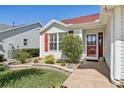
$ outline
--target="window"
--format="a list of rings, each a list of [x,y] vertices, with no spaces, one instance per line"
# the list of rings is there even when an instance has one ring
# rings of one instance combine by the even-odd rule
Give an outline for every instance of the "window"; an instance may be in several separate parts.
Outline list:
[[[49,34],[49,49],[52,50],[57,50],[57,33],[51,33],[53,34]]]
[[[23,41],[24,45],[28,45],[27,44],[28,39],[24,39]]]
[[[67,33],[50,33],[49,36],[49,50],[60,50],[62,39],[62,37]]]
[[[94,34],[90,34],[92,35],[87,35],[87,44],[90,45],[96,45],[96,35]]]

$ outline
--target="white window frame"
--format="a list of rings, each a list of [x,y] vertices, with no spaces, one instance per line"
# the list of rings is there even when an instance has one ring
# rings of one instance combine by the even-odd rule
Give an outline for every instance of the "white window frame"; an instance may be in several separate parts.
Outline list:
[[[60,43],[59,38],[59,34],[63,33],[67,33],[65,32],[58,32],[56,33],[48,33],[48,43],[49,51],[60,51],[59,46],[59,41]],[[50,47],[50,34],[57,34],[57,49],[55,50],[51,50]]]
[[[48,34],[48,47],[49,47],[49,51],[57,51],[57,48],[56,48],[56,50],[53,49],[53,50],[50,49],[50,44],[51,42],[50,42],[50,34],[57,34],[57,33],[50,33]],[[56,41],[56,43],[59,43],[57,42],[58,40]],[[55,43],[55,41],[53,43]],[[57,37],[56,37],[57,38]],[[57,47],[57,46],[56,47]]]

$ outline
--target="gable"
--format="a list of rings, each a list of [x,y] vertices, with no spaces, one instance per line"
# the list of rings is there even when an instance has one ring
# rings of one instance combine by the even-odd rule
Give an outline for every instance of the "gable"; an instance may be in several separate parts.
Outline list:
[[[69,30],[69,28],[68,28],[56,23],[54,23],[46,29],[45,32],[52,33],[61,32],[65,32]]]

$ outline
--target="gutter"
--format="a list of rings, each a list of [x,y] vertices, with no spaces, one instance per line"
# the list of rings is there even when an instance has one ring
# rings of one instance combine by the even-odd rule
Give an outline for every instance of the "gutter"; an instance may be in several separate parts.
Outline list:
[[[111,63],[110,74],[110,78],[112,83],[118,86],[121,86],[121,82],[114,79],[114,74],[113,76],[114,68],[113,69],[114,65],[113,63],[115,62],[113,60],[114,56],[113,58],[114,53],[113,52],[111,56],[112,58]],[[112,49],[110,50],[114,51],[114,45],[113,43],[111,47]]]

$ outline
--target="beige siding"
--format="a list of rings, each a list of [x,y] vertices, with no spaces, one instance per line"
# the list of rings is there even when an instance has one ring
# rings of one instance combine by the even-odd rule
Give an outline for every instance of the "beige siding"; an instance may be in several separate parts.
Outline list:
[[[124,79],[124,8],[122,8],[121,11],[121,41],[122,39],[121,48],[121,79]]]

